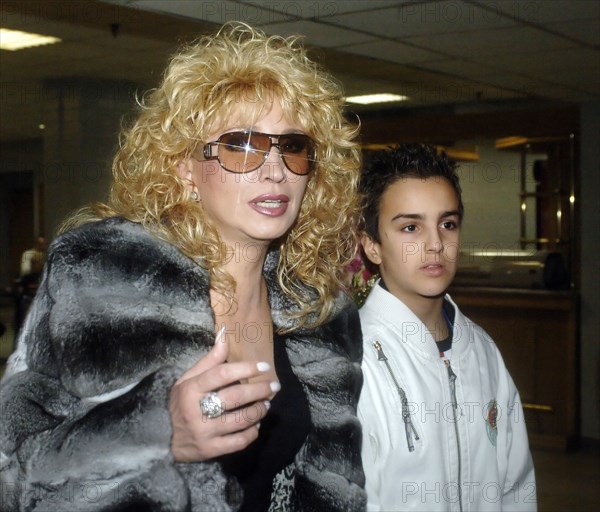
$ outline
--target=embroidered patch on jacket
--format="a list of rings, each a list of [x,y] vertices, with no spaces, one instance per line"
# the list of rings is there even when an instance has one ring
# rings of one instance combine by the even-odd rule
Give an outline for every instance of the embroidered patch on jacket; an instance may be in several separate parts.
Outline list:
[[[484,413],[484,417],[486,422],[486,429],[488,437],[491,443],[495,447],[497,444],[497,416],[498,412],[497,407],[497,403],[495,399],[492,399],[485,407]]]

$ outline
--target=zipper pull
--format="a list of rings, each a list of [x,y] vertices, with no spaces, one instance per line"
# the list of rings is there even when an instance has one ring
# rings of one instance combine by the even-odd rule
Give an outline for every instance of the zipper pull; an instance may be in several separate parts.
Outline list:
[[[412,421],[411,421],[410,425],[412,432],[414,435],[416,440],[420,440],[420,438]]]
[[[420,439],[412,422],[409,410],[408,401],[405,392],[400,386],[394,375],[388,360],[383,351],[382,344],[378,341],[376,341],[372,344],[376,351],[377,351],[378,361],[383,362],[395,386],[400,398],[402,410],[402,416],[405,429],[405,433],[409,452],[413,452],[415,449],[413,439],[413,434],[416,440]]]
[[[378,361],[387,361],[387,357],[385,355],[383,351],[383,349],[379,341],[376,341],[372,344],[375,349],[377,353],[378,359]]]
[[[406,402],[403,406],[403,419],[405,426],[405,433],[409,452],[413,452],[415,449],[413,439],[413,434],[416,441],[420,440],[420,438],[413,423],[410,415],[407,410],[408,405]]]
[[[450,360],[443,360],[447,368],[449,378],[452,404],[455,410],[458,408],[458,405],[456,397],[456,382],[457,376],[453,371],[450,364]]]

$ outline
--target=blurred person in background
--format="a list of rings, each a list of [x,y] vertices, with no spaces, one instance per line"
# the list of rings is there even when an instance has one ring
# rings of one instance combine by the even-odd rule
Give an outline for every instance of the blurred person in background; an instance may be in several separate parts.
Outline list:
[[[23,323],[28,310],[38,289],[42,271],[46,259],[47,243],[45,237],[40,235],[36,239],[33,247],[24,251],[21,258],[20,265],[20,277],[14,281],[13,294],[15,301],[15,333],[18,333]]]

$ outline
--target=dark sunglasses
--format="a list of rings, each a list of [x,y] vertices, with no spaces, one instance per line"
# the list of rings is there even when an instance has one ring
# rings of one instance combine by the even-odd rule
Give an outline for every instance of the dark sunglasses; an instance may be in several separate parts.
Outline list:
[[[278,148],[286,167],[293,173],[299,175],[306,175],[312,171],[316,163],[315,156],[316,150],[314,141],[306,135],[293,133],[289,134],[275,135],[249,131],[236,131],[223,134],[216,141],[205,144],[203,148],[203,155],[206,160],[217,159],[220,165],[227,171],[235,173],[246,173],[256,170],[266,161],[273,146]],[[212,150],[217,147],[216,153]]]

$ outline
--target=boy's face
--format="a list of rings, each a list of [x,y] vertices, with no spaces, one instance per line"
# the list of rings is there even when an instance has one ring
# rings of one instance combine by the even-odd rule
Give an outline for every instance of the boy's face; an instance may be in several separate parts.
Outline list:
[[[375,242],[365,235],[362,240],[366,255],[374,263],[379,265],[381,275],[389,291],[412,309],[418,309],[430,299],[439,299],[451,283],[456,271],[459,248],[460,221],[458,211],[458,201],[455,191],[446,179],[438,176],[426,179],[414,178],[402,178],[388,187],[381,198],[379,224],[380,243]]]

